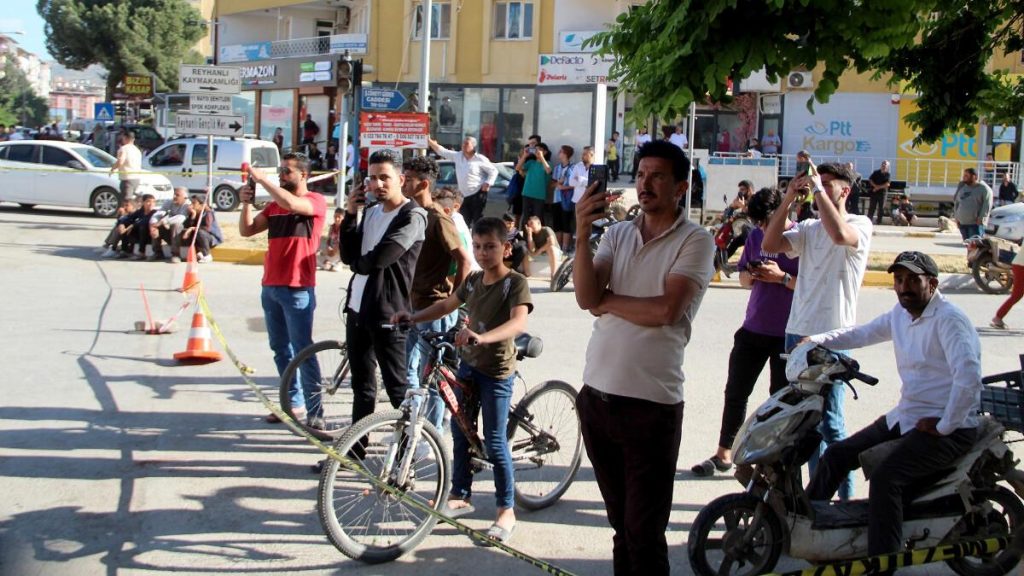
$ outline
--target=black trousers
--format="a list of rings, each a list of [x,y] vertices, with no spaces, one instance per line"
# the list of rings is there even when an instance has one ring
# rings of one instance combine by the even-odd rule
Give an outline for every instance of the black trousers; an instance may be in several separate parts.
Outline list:
[[[472,227],[473,223],[483,217],[484,211],[487,201],[487,193],[481,190],[471,196],[465,197],[459,211],[466,222],[468,226]]]
[[[615,576],[636,575],[669,575],[668,549],[665,534],[671,509],[683,414],[683,403],[669,405],[601,393],[585,384],[577,400],[584,441],[606,509],[608,519],[615,532],[613,539],[613,566]]]
[[[869,555],[887,554],[903,550],[902,531],[904,490],[918,480],[947,467],[971,448],[976,438],[976,428],[961,428],[947,436],[939,437],[915,430],[901,436],[899,424],[890,430],[883,415],[872,424],[846,439],[829,446],[819,464],[807,490],[810,500],[830,500],[849,471],[860,467],[859,454],[865,450],[888,440],[902,439],[897,447],[874,472],[869,484],[869,505],[870,517],[868,531]]]
[[[876,223],[881,224],[884,213],[885,193],[871,193],[869,196],[869,205],[867,217]]]
[[[520,227],[525,228],[526,223],[531,216],[537,216],[540,220],[542,225],[546,225],[545,220],[545,209],[546,203],[544,199],[538,199],[523,196],[523,213],[520,222]]]
[[[617,158],[614,160],[609,160],[608,162],[610,177],[610,181],[617,181],[619,176],[621,160]]]
[[[346,322],[346,348],[350,364],[353,394],[353,423],[373,413],[375,409],[377,393],[375,373],[378,365],[381,371],[384,386],[392,406],[397,409],[402,402],[408,386],[406,372],[406,333],[398,330],[384,330],[379,327],[368,327],[360,324],[357,313],[349,311]]]
[[[787,362],[780,357],[785,351],[785,337],[758,334],[741,327],[734,335],[734,345],[730,354],[719,442],[720,447],[731,448],[736,435],[746,416],[748,399],[766,363],[770,364],[770,393],[774,393],[787,385],[785,370]]]

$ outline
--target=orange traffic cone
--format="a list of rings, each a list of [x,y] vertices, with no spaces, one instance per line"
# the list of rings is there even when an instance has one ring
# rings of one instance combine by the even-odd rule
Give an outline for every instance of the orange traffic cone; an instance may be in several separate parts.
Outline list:
[[[183,362],[202,363],[219,361],[221,357],[220,353],[212,349],[211,332],[204,315],[197,302],[196,310],[194,313],[186,351],[173,354],[175,359]]]
[[[199,286],[198,267],[197,257],[194,244],[190,246],[188,254],[186,270],[182,285],[179,291],[182,292],[188,292]]]

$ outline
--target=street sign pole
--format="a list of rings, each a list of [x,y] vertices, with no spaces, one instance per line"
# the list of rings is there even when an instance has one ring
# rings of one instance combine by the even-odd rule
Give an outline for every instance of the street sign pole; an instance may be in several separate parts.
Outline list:
[[[214,151],[213,136],[208,134],[207,139],[207,176],[206,199],[209,201],[213,192],[213,165]],[[198,229],[194,234],[198,237]],[[245,181],[245,177],[243,174],[243,181]]]
[[[346,195],[346,184],[347,166],[350,161],[348,157],[348,147],[347,143],[349,126],[349,116],[346,107],[346,98],[343,93],[339,98],[338,110],[340,119],[342,123],[338,145],[339,155],[337,183],[335,203],[337,207],[343,207],[343,202]],[[352,186],[355,187],[355,181]]]

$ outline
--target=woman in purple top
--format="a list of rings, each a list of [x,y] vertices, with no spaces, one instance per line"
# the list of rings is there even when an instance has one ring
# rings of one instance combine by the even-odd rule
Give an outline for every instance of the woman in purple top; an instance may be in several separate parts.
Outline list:
[[[708,476],[732,469],[731,446],[745,418],[747,401],[766,362],[770,365],[770,392],[773,393],[786,386],[785,361],[781,356],[784,352],[785,330],[791,307],[799,260],[787,258],[784,254],[764,253],[761,248],[764,230],[772,213],[781,203],[781,193],[774,189],[762,188],[748,201],[747,214],[758,226],[749,233],[738,265],[741,285],[751,289],[744,324],[734,335],[734,346],[730,355],[720,436],[715,455],[691,468],[696,476]],[[786,229],[795,225],[787,220]]]

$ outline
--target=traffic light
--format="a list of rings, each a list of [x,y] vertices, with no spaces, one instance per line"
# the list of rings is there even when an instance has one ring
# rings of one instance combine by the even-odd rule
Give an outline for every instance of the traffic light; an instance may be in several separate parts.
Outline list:
[[[347,57],[337,61],[337,89],[340,94],[346,94],[350,93],[355,85],[355,74],[358,61],[353,61]]]
[[[127,111],[126,102],[123,101],[119,102],[115,102],[114,106],[115,110],[115,116],[121,118],[123,122],[127,120]]]

